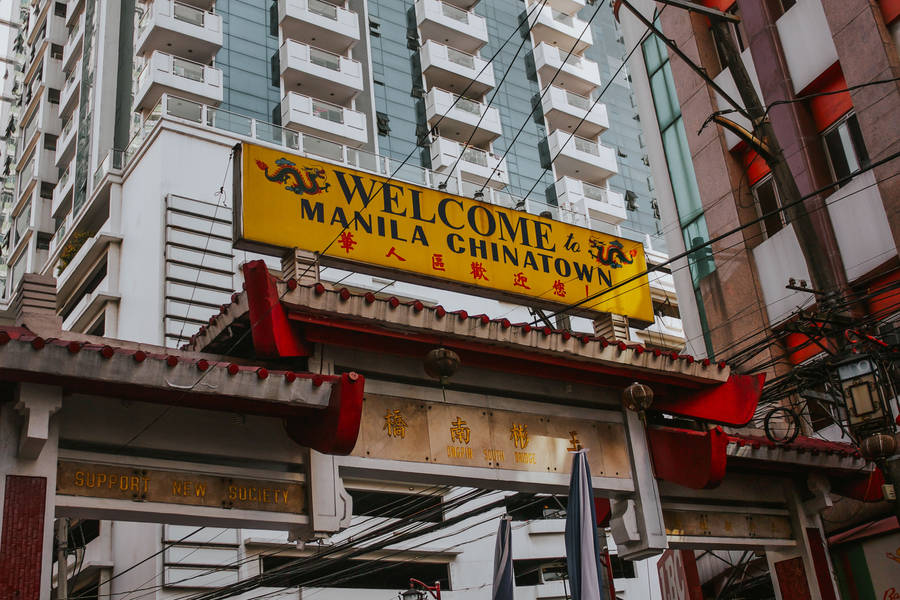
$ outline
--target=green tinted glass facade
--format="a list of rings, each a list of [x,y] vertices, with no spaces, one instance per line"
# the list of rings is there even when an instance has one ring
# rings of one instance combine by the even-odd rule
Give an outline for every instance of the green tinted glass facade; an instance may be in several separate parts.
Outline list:
[[[666,247],[662,234],[662,227],[658,214],[646,150],[637,108],[634,100],[627,69],[623,68],[614,78],[624,58],[632,48],[625,46],[621,33],[609,5],[598,2],[581,9],[579,17],[588,22],[595,9],[600,8],[592,23],[593,45],[583,54],[598,64],[601,80],[601,87],[593,93],[598,94],[606,87],[601,100],[606,105],[611,128],[601,136],[601,143],[616,150],[619,172],[608,181],[609,188],[627,195],[628,219],[620,225],[622,236],[643,241],[645,233],[651,236],[653,249],[665,252]]]
[[[223,72],[224,99],[221,105],[222,109],[270,122],[280,122],[280,108],[281,94],[277,59],[278,47],[278,31],[277,3],[273,0],[217,0],[215,10],[222,18],[224,39],[222,48],[216,56],[215,66]]]
[[[648,38],[642,46],[664,151],[669,172],[677,212],[686,248],[690,250],[699,247],[710,240],[695,174],[666,49],[665,44],[654,35]],[[710,249],[707,245],[689,256],[688,261],[708,358],[713,359],[714,355],[699,282],[715,270],[715,263]]]

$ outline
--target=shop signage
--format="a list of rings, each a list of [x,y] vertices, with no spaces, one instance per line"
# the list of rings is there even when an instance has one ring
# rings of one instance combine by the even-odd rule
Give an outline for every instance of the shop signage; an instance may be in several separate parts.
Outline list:
[[[57,494],[63,495],[220,508],[265,511],[299,514],[305,511],[305,487],[299,483],[240,479],[188,472],[145,469],[134,467],[65,461],[59,461],[57,476]]]
[[[367,394],[363,404],[361,432],[352,455],[362,457],[426,463],[550,473],[569,473],[572,461],[570,451],[587,447],[592,475],[596,477],[631,478],[630,466],[622,424],[498,410]]]
[[[578,303],[647,270],[642,244],[569,224],[400,181],[251,144],[242,144],[236,155],[234,184],[235,235],[238,246],[266,251],[297,248],[320,254],[322,262],[421,283],[434,283],[491,297],[557,308]],[[573,313],[591,315],[595,311],[611,312],[650,322],[654,320],[646,274],[606,295],[579,305]]]

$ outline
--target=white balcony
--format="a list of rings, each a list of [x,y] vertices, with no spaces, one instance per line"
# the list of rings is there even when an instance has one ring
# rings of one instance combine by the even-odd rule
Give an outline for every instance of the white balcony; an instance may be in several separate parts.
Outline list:
[[[821,0],[799,0],[776,21],[776,25],[793,86],[793,91],[798,94],[834,63],[838,60],[837,52]]]
[[[542,43],[558,47],[567,53],[575,45],[573,53],[579,55],[593,43],[591,30],[587,23],[573,15],[564,13],[548,4],[529,13],[529,24],[532,28],[532,34],[535,45]],[[539,4],[541,0],[537,0],[531,4]]]
[[[464,142],[471,138],[470,144],[477,146],[484,146],[503,134],[498,109],[475,101],[438,88],[432,88],[426,95],[425,101],[427,122],[431,128],[437,125],[441,136]]]
[[[155,0],[148,8],[139,21],[135,47],[138,54],[146,55],[158,50],[178,56],[204,63],[210,62],[223,44],[222,18],[218,15],[175,0]]]
[[[597,185],[603,185],[607,179],[618,172],[615,151],[600,144],[595,140],[589,140],[558,130],[551,133],[548,137],[549,152],[551,157],[555,157],[554,166],[558,177],[567,176]]]
[[[570,133],[577,130],[578,135],[588,138],[594,138],[601,134],[609,128],[609,121],[605,104],[599,102],[595,103],[590,97],[583,96],[556,86],[551,86],[542,99],[542,106],[544,114],[552,130],[561,130]]]
[[[360,40],[359,21],[357,13],[323,0],[279,0],[279,14],[283,37],[340,54],[344,54]]]
[[[729,68],[724,69],[714,78],[714,82],[732,98],[743,107],[743,103]],[[752,80],[758,96],[763,97],[751,53],[748,47],[741,53],[741,57],[747,71]],[[754,130],[749,120],[739,113],[731,113],[728,117],[736,123],[749,131]],[[733,151],[741,141],[739,137],[727,129],[723,129],[728,149]],[[728,110],[734,108],[722,96],[716,93],[716,102],[719,110]]]
[[[74,188],[75,162],[74,157],[61,175],[54,189],[51,210],[51,215],[56,216],[60,208],[71,195]]]
[[[566,59],[567,51],[545,43],[537,44],[534,50],[535,65],[543,86],[548,85],[557,71],[561,69],[553,84],[583,96],[589,96],[594,89],[600,85],[599,69],[597,63],[588,59],[570,54]]]
[[[368,140],[367,121],[364,113],[298,94],[290,91],[283,99],[281,105],[282,125],[290,129],[297,130],[354,147],[363,146]]]
[[[138,78],[134,100],[134,110],[151,109],[165,92],[191,100],[216,105],[223,101],[222,71],[214,68],[156,51],[150,56]]]
[[[461,178],[466,181],[483,185],[487,182],[488,186],[499,189],[505,187],[509,182],[505,159],[501,161],[500,157],[478,148],[468,147],[463,152],[463,145],[455,141],[441,137],[435,137],[431,143],[431,155],[432,169],[440,173],[447,173],[456,162],[456,168]],[[456,159],[461,156],[460,161]]]
[[[606,188],[593,185],[571,177],[562,177],[554,183],[559,206],[578,214],[585,214],[590,217],[616,226],[627,218],[624,196]]]
[[[81,62],[79,61],[74,68],[71,75],[65,82],[60,93],[59,113],[62,118],[71,112],[77,105],[80,94],[79,95],[81,80]]]
[[[55,155],[55,164],[60,167],[69,162],[75,152],[79,117],[79,111],[75,110],[67,119],[57,140]]]
[[[83,42],[85,17],[83,12],[80,17],[70,26],[68,35],[64,44],[63,49],[62,66],[63,70],[68,71],[75,61],[81,57],[81,50]]]
[[[361,64],[357,61],[322,49],[292,40],[285,40],[279,51],[281,71],[285,92],[292,91],[305,93],[331,101],[338,104],[349,104],[364,88]]]
[[[417,23],[424,40],[432,40],[449,45],[468,54],[474,54],[487,43],[488,39],[486,20],[482,17],[452,4],[438,0],[416,0],[415,5]]]
[[[883,264],[895,259],[898,253],[891,231],[889,219],[873,171],[869,171],[857,176],[827,198],[828,210],[848,281],[852,283],[871,272]]]
[[[791,278],[810,281],[809,272],[792,224],[788,224],[752,250],[764,304],[770,323],[774,326],[794,314],[798,307],[804,307],[815,303],[815,296],[811,293],[785,290],[786,283]]]
[[[482,96],[495,86],[493,66],[484,59],[429,40],[422,45],[420,53],[421,65],[429,87],[437,87],[456,92],[461,92],[468,87],[467,96]]]

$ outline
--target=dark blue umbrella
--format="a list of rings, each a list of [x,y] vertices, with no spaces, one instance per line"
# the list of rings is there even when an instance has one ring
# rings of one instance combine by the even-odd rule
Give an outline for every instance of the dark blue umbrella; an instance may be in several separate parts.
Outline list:
[[[494,575],[492,589],[492,600],[514,600],[514,578],[511,539],[511,518],[508,514],[500,519],[496,541],[494,563]]]
[[[609,600],[609,595],[603,581],[604,568],[600,560],[601,549],[599,545],[597,534],[596,512],[592,489],[591,476],[585,450],[581,449],[573,453],[573,459],[568,500],[565,536],[568,574],[573,600]]]

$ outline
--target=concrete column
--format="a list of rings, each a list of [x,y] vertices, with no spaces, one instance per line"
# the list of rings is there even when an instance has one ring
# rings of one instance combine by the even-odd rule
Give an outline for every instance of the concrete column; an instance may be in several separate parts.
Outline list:
[[[638,414],[629,410],[623,410],[626,439],[628,444],[632,475],[635,489],[633,498],[615,498],[611,500],[611,513],[610,528],[620,557],[629,560],[637,560],[660,554],[668,548],[665,525],[663,517],[660,497],[647,440],[645,426]]]
[[[839,596],[837,590],[820,518],[817,511],[810,511],[801,499],[794,482],[785,482],[784,486],[796,547],[790,548],[766,549],[766,556],[777,600],[838,600]]]
[[[0,472],[5,473],[0,482],[0,503],[3,511],[0,526],[0,598],[14,598],[18,600],[50,600],[57,457],[58,423],[53,414],[61,407],[61,389],[55,387],[24,383],[18,385],[14,402],[0,402]]]

